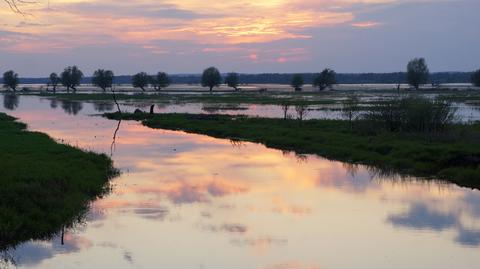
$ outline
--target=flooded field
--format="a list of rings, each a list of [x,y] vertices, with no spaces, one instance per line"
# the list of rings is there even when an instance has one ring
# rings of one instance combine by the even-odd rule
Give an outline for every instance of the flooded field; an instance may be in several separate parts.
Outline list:
[[[66,231],[63,244],[60,235],[49,241],[29,241],[3,253],[8,261],[0,267],[37,268],[252,268],[266,269],[307,268],[476,268],[480,260],[480,192],[440,182],[383,175],[376,170],[365,166],[354,166],[309,155],[305,156],[267,148],[258,144],[236,142],[180,132],[149,129],[136,122],[108,120],[94,114],[115,109],[113,104],[53,100],[32,96],[21,96],[16,99],[4,96],[4,105],[1,110],[28,124],[31,130],[45,132],[57,140],[86,149],[109,154],[122,172],[121,176],[113,180],[113,191],[108,196],[93,203],[87,217],[74,229]],[[226,110],[231,113],[278,117],[280,112],[275,106],[249,105],[246,109]],[[157,112],[203,112],[203,105],[195,105],[156,107]],[[132,111],[137,106],[129,105],[123,109]]]

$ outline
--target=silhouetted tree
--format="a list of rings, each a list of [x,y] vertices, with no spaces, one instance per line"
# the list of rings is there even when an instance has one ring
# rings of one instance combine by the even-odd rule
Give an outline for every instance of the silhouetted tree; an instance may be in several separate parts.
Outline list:
[[[19,81],[18,74],[11,70],[6,72],[3,75],[3,84],[5,88],[9,88],[13,90],[15,93],[16,89],[17,85],[18,87]]]
[[[296,91],[301,91],[304,84],[303,76],[300,74],[294,74],[292,78],[290,86],[291,85],[295,90]]]
[[[225,79],[225,84],[230,87],[234,89],[236,90],[234,91],[238,91],[239,79],[239,77],[237,73],[233,72],[232,73],[228,73]]]
[[[50,84],[53,88],[53,90],[54,94],[56,92],[56,88],[57,86],[61,81],[60,77],[55,73],[51,73],[49,77],[49,86]]]
[[[71,87],[75,93],[76,91],[76,86],[79,86],[83,77],[83,74],[81,70],[76,66],[70,66],[65,68],[63,72],[61,74],[61,81],[62,85],[66,87],[68,92],[69,91]]]
[[[105,92],[107,88],[111,88],[113,83],[114,77],[114,72],[110,70],[99,69],[94,72],[92,79],[92,84],[100,88]]]
[[[201,80],[201,85],[204,87],[209,87],[210,91],[212,91],[214,87],[218,87],[221,83],[221,77],[220,73],[218,69],[214,67],[210,67],[206,69],[203,72]]]
[[[479,69],[474,72],[473,73],[471,77],[471,81],[474,86],[479,87],[480,87],[480,69]]]
[[[145,91],[145,87],[148,86],[148,85],[150,78],[147,73],[143,72],[142,72],[135,74],[132,78],[132,84],[134,88],[139,88],[143,91]]]
[[[325,88],[330,87],[334,84],[336,83],[336,74],[333,70],[329,69],[325,69],[319,74],[315,75],[313,82],[313,87],[318,87],[320,91],[324,90]]]
[[[288,112],[290,105],[288,102],[283,102],[281,105],[282,110],[284,115],[284,119],[285,121],[288,117]]]
[[[408,63],[407,68],[407,79],[408,83],[416,89],[418,90],[420,85],[424,84],[428,81],[429,75],[429,70],[424,58],[415,58]]]
[[[302,122],[308,113],[308,108],[307,104],[303,103],[295,105],[295,109],[297,113],[297,119]]]
[[[156,76],[152,76],[151,79],[151,84],[154,88],[156,90],[160,90],[169,86],[170,84],[170,78],[168,74],[164,72],[158,72]]]

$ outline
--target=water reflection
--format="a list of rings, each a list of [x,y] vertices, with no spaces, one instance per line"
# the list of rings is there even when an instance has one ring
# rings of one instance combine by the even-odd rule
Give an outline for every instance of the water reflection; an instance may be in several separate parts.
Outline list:
[[[83,103],[78,101],[65,100],[61,100],[61,106],[65,113],[66,113],[70,115],[77,115],[83,108]]]
[[[94,203],[86,219],[86,226],[73,230],[67,230],[65,242],[74,239],[83,242],[75,244],[77,248],[60,246],[60,240],[28,242],[9,253],[19,261],[35,255],[36,263],[19,263],[19,268],[57,268],[65,264],[75,268],[202,268],[417,268],[476,268],[480,260],[480,192],[444,183],[396,176],[367,167],[331,161],[309,155],[297,156],[293,153],[269,149],[263,146],[246,142],[224,140],[172,131],[149,129],[136,122],[127,121],[119,122],[88,116],[96,111],[94,105],[86,103],[76,117],[68,116],[33,97],[22,97],[22,104],[11,114],[30,124],[31,129],[47,132],[53,137],[78,146],[103,152],[112,152],[116,167],[120,167],[124,173],[114,181],[114,190],[111,195]]]
[[[95,102],[93,103],[94,109],[98,112],[108,112],[113,110],[114,108],[114,103],[112,102]]]
[[[5,109],[10,110],[15,110],[19,105],[19,101],[20,97],[14,93],[7,93],[3,94],[3,104]]]

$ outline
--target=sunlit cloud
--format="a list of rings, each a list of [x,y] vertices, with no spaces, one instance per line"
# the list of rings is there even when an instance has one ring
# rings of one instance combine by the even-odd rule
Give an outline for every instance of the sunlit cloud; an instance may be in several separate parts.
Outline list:
[[[175,48],[166,48],[158,45],[163,40],[188,41],[198,45],[204,45],[203,52],[222,52],[242,50],[234,45],[243,44],[262,43],[288,39],[308,39],[313,37],[305,31],[312,28],[324,27],[350,23],[355,19],[353,6],[393,2],[388,0],[366,1],[355,0],[321,1],[298,0],[294,1],[273,0],[265,1],[224,1],[217,3],[207,3],[198,0],[176,1],[167,0],[163,1],[142,0],[138,1],[112,0],[101,1],[95,0],[82,1],[72,0],[53,0],[48,4],[44,2],[23,7],[30,16],[19,16],[5,9],[0,10],[0,30],[5,32],[0,38],[4,44],[1,49],[21,53],[42,53],[69,49],[89,45],[108,44],[118,42],[137,45],[141,48],[156,54],[168,53]],[[284,62],[301,59],[297,57],[279,56],[273,60],[277,62]],[[374,25],[369,23],[352,23],[356,27],[366,27]],[[256,61],[255,53],[247,52],[248,59]],[[224,44],[228,46],[216,48],[208,44]]]
[[[357,22],[350,24],[354,27],[359,28],[370,28],[375,27],[381,25],[381,23],[372,21],[367,21],[363,22]]]

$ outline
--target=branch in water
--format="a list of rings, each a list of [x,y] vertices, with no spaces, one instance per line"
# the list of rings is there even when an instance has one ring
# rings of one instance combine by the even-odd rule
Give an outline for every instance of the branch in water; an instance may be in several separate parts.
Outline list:
[[[25,14],[21,9],[19,6],[20,6],[23,4],[33,4],[38,2],[31,0],[33,1],[21,0],[4,0],[9,6],[12,11],[16,13],[23,14]]]

